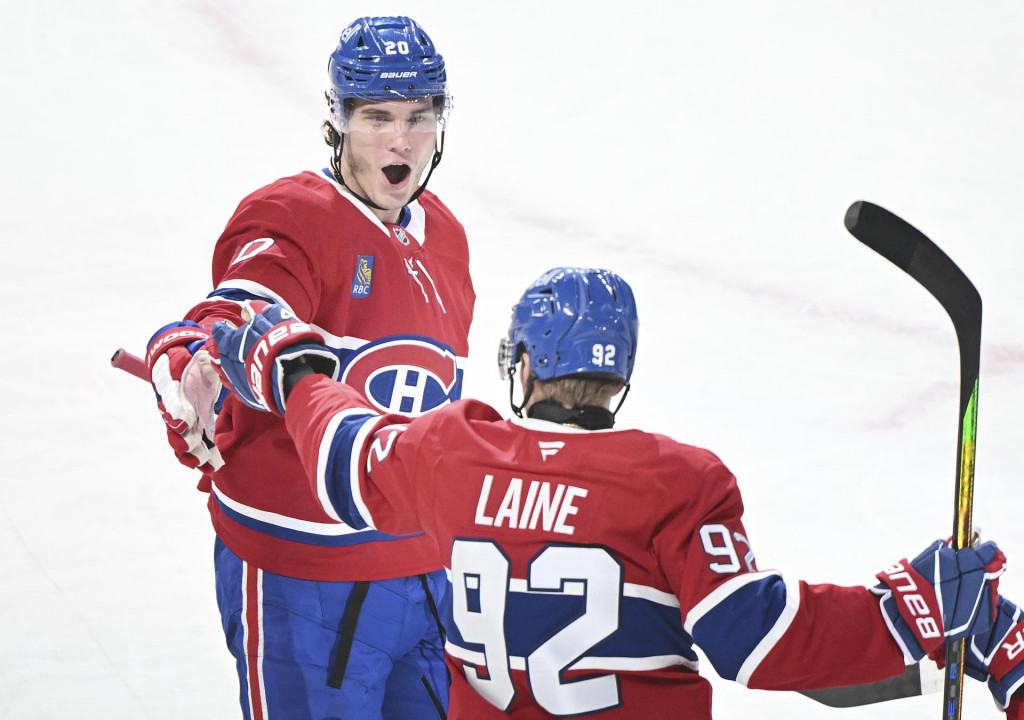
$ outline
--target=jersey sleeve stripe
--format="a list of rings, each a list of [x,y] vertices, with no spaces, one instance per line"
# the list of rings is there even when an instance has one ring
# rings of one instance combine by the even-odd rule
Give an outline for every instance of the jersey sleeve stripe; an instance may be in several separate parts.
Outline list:
[[[701,618],[731,595],[749,583],[759,582],[766,578],[780,575],[777,571],[770,570],[753,573],[746,573],[737,576],[721,584],[711,593],[694,606],[687,614],[684,623],[684,628],[686,632],[692,635],[696,624]]]
[[[361,450],[380,417],[363,409],[341,411],[329,421],[328,428],[322,439],[317,458],[317,493],[321,504],[348,525],[358,529],[373,528],[372,517],[361,495],[359,486]]]
[[[252,281],[241,279],[231,279],[221,282],[208,299],[231,299],[241,301],[245,299],[262,299],[282,306],[290,310],[292,309],[282,297],[265,286]],[[253,297],[246,297],[231,293],[232,290],[241,291]]]
[[[329,485],[327,472],[328,462],[330,455],[331,445],[339,425],[347,414],[352,414],[348,411],[335,414],[328,422],[321,440],[317,455],[316,486],[317,495],[320,505],[326,514],[339,522],[343,522],[342,518],[335,509],[328,490]]]
[[[786,600],[784,609],[770,630],[744,662],[737,675],[736,681],[747,687],[751,677],[764,659],[790,627],[796,615],[800,605],[800,588],[792,586],[782,578],[785,588]]]
[[[800,587],[791,588],[777,571],[750,573],[733,577],[717,588],[688,613],[685,627],[695,642],[704,652],[720,676],[746,685],[760,664],[789,628],[799,608],[800,600]]]

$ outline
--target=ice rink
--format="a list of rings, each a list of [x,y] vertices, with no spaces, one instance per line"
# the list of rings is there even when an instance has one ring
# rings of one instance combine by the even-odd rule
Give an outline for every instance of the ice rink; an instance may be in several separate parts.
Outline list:
[[[620,425],[645,427],[716,451],[739,478],[747,509],[745,521],[760,566],[819,583],[870,584],[876,571],[952,532],[957,430],[958,360],[953,328],[937,302],[900,271],[850,237],[841,221],[851,201],[869,199],[909,219],[951,255],[974,281],[985,301],[978,429],[975,524],[1010,557],[1003,593],[1024,603],[1021,463],[1024,457],[1024,250],[1020,220],[1024,199],[1024,7],[1019,2],[754,0],[635,2],[418,0],[410,3],[241,0],[8,0],[0,6],[0,201],[2,208],[0,414],[0,717],[12,720],[215,720],[240,717],[233,660],[225,648],[214,596],[211,523],[194,475],[173,461],[149,386],[108,366],[119,345],[141,354],[153,329],[180,316],[209,291],[209,256],[222,227],[243,195],[281,176],[326,165],[328,151],[320,138],[327,59],[344,25],[361,14],[411,14],[426,28],[447,60],[455,105],[443,161],[429,184],[467,226],[478,297],[466,391],[507,410],[507,389],[498,380],[493,358],[513,302],[532,278],[556,264],[605,266],[620,272],[635,289],[642,324],[638,361]],[[936,695],[855,710],[831,710],[798,694],[752,691],[721,679],[704,663],[715,688],[716,718],[938,719],[942,700]],[[968,680],[964,718],[999,717],[984,686]]]

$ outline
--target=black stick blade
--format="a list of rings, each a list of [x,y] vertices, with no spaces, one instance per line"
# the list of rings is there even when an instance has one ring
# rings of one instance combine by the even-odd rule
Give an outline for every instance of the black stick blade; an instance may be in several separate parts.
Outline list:
[[[976,376],[979,363],[982,308],[981,297],[974,285],[956,264],[933,242],[919,230],[892,212],[867,201],[856,201],[848,208],[844,221],[846,228],[857,239],[907,273],[939,301],[954,325],[960,349],[963,374]],[[968,386],[961,385],[962,400],[973,391],[973,380]]]
[[[844,220],[846,228],[857,239],[910,275],[939,301],[958,329],[966,322],[980,327],[981,297],[973,284],[954,262],[922,232],[898,216],[879,206],[866,201],[857,201],[850,206]]]

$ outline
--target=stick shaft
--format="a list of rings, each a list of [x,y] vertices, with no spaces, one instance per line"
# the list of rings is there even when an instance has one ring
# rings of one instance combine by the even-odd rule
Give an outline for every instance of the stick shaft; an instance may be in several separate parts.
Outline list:
[[[965,407],[961,407],[962,421],[960,432],[960,448],[956,492],[956,505],[954,517],[953,546],[958,549],[971,546],[972,524],[977,415],[978,381],[977,368],[966,368],[961,383],[973,389]],[[962,640],[946,645],[946,677],[944,685],[944,720],[960,720],[962,713],[962,705],[966,640]]]

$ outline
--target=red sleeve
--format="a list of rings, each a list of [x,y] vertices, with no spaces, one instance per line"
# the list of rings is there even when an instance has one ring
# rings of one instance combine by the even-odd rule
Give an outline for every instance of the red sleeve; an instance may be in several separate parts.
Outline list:
[[[826,584],[810,584],[799,582],[799,605],[792,622],[751,676],[748,687],[781,690],[804,690],[875,682],[901,674],[905,667],[903,654],[884,625],[877,599],[865,587],[843,587]]]
[[[371,524],[379,530],[395,535],[424,532],[432,536],[434,528],[429,510],[435,506],[434,499],[438,475],[432,468],[441,454],[435,447],[433,430],[445,411],[441,409],[416,418],[394,415],[384,416],[380,422],[364,443],[360,455],[360,477],[358,489],[364,504],[372,518]]]
[[[320,305],[323,280],[321,273],[328,263],[319,254],[329,250],[325,245],[323,218],[332,216],[329,203],[322,193],[312,189],[308,178],[298,177],[281,179],[252,193],[241,201],[217,241],[212,262],[212,281],[215,288],[226,286],[241,287],[251,293],[288,306],[300,318],[311,319]],[[199,307],[194,312],[217,313],[220,309]],[[345,236],[335,236],[335,245]]]
[[[300,319],[312,318],[319,303],[321,280],[317,268],[319,264],[309,251],[318,245],[309,239],[316,236],[312,229],[303,226],[304,218],[317,216],[323,211],[313,205],[319,200],[314,194],[297,191],[293,180],[285,178],[258,190],[241,201],[217,241],[212,262],[212,281],[216,292],[187,312],[185,319],[197,322],[208,329],[218,320],[241,324],[239,303],[219,297],[216,291],[226,285],[289,307]]]
[[[302,378],[289,396],[285,421],[299,454],[307,479],[325,511],[357,529],[368,526],[392,535],[403,535],[430,530],[421,519],[419,509],[432,507],[433,478],[427,456],[440,457],[440,453],[429,452],[431,423],[442,411],[413,419],[398,415],[381,416],[368,408],[364,399],[353,388],[321,375]]]
[[[680,600],[685,627],[721,676],[760,689],[801,690],[871,682],[903,673],[903,655],[886,628],[876,598],[864,587],[842,587],[791,581],[778,571],[758,569],[742,520],[744,506],[736,480],[718,458],[706,451],[687,449],[677,464],[691,479],[684,492],[676,492],[678,507],[669,516],[691,518],[690,522],[666,523],[655,537],[654,548],[669,581]]]

